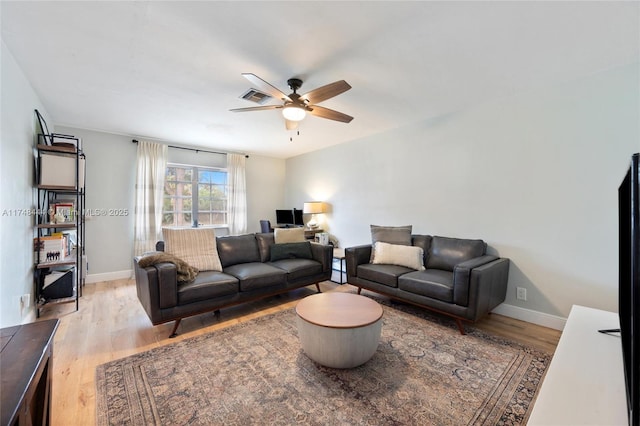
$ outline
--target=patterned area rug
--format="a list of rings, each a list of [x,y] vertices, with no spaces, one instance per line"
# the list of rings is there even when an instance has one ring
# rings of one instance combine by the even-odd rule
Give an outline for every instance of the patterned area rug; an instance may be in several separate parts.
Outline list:
[[[311,361],[301,349],[297,334],[294,310],[284,311],[101,365],[96,370],[98,425],[292,425],[508,425],[525,424],[534,398],[552,356],[467,327],[467,336],[460,335],[453,321],[440,319],[414,307],[383,303],[384,312],[381,342],[375,356],[362,366],[347,370],[326,368]]]

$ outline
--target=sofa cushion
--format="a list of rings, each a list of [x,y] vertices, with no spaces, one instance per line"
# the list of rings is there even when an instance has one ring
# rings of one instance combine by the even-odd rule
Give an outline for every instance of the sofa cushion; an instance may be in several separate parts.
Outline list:
[[[468,260],[484,255],[486,250],[486,245],[483,240],[460,239],[434,236],[432,240],[426,267],[428,269],[439,269],[449,271],[453,271],[455,265]]]
[[[224,268],[224,272],[237,278],[240,282],[240,291],[248,291],[273,286],[278,284],[283,285],[286,283],[286,271],[269,264],[265,264],[260,262],[254,262],[252,263],[243,263],[230,266]]]
[[[424,255],[423,265],[427,265],[428,256],[430,249],[432,238],[430,235],[412,235],[412,246],[422,247]]]
[[[423,249],[420,247],[392,244],[377,241],[375,244],[373,250],[373,258],[371,263],[376,264],[389,264],[403,266],[416,270],[424,270],[424,264]]]
[[[173,255],[183,260],[189,265],[201,271],[222,271],[222,267],[217,250],[215,232],[213,228],[163,228],[163,236],[165,247],[165,252]]]
[[[296,227],[294,228],[276,228],[274,231],[274,238],[276,244],[297,242],[302,242],[306,241],[304,234],[304,227]]]
[[[415,271],[414,270],[403,266],[393,265],[385,265],[373,264],[367,263],[369,264],[362,264],[357,267],[357,276],[359,278],[375,282],[391,287],[398,288],[398,277],[404,274]]]
[[[225,273],[214,271],[206,271],[199,274],[193,282],[182,284],[178,286],[178,304],[182,305],[199,301],[207,300],[228,295],[237,294],[239,287],[238,279]]]
[[[246,234],[248,235],[231,236],[217,237],[217,244],[218,252],[223,268],[233,265],[245,263],[257,262],[261,261],[256,237],[252,234]]]
[[[296,243],[273,244],[270,248],[270,261],[272,262],[283,259],[293,259],[297,258],[304,259],[313,259],[310,242],[298,242]]]
[[[311,276],[322,273],[322,264],[318,261],[306,259],[283,259],[268,263],[287,272],[287,281],[294,281],[298,279]]]
[[[450,303],[453,303],[453,272],[436,269],[428,269],[423,271],[415,271],[401,276],[398,280],[398,288],[408,292]]]
[[[268,262],[270,259],[270,246],[275,243],[275,237],[273,232],[268,233],[260,233],[254,234],[258,244],[260,256],[260,262]]]

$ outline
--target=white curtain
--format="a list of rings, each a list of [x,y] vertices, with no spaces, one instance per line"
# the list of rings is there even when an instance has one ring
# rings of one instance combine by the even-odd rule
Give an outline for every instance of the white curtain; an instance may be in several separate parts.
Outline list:
[[[240,154],[233,154],[229,153],[227,157],[228,189],[229,189],[228,208],[228,215],[229,235],[236,235],[247,233],[247,215],[246,192],[245,163],[245,156]]]
[[[135,241],[134,248],[136,256],[148,251],[154,251],[156,242],[162,238],[162,215],[164,188],[164,179],[167,160],[167,145],[139,141],[137,151],[137,167],[134,233],[135,233]]]

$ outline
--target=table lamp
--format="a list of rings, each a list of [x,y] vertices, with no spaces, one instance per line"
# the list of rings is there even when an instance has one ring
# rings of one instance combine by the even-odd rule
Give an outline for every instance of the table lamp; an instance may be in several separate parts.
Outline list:
[[[316,218],[316,214],[321,214],[326,212],[326,207],[324,202],[313,201],[311,202],[305,202],[303,206],[303,213],[312,215],[310,220],[307,222],[307,226],[312,229],[318,227],[317,219]]]

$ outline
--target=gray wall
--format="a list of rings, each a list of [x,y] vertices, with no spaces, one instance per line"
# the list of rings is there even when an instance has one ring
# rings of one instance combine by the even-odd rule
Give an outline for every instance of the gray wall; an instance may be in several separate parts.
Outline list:
[[[509,311],[525,319],[529,310],[555,317],[566,317],[574,303],[617,312],[617,188],[629,163],[631,154],[640,151],[638,64],[600,73],[585,79],[535,90],[459,112],[287,160],[287,200],[290,205],[314,198],[331,203],[332,213],[325,215],[325,225],[344,247],[370,242],[369,225],[412,225],[415,233],[485,239],[492,251],[512,260],[506,305],[517,308]],[[524,302],[515,299],[517,286],[527,288],[528,300]]]
[[[88,262],[88,282],[129,277],[131,273],[133,224],[133,202],[134,198],[136,146],[125,136],[58,126],[55,131],[81,137],[83,150],[86,155],[86,190],[85,207],[89,214],[86,221],[85,238],[85,251]],[[125,209],[128,215],[118,215]]]
[[[137,145],[132,143],[132,137],[82,129],[57,126],[56,131],[82,137],[84,150],[87,156],[86,165],[86,208],[91,212],[106,210],[107,215],[95,215],[86,221],[86,251],[89,264],[88,273],[88,283],[112,279],[125,278],[131,275],[133,252],[133,215]],[[259,232],[259,220],[274,215],[274,210],[284,202],[284,160],[251,155],[246,161],[246,169],[248,200],[248,232]],[[213,154],[175,149],[169,149],[169,161],[184,164],[194,164],[218,167],[226,167],[226,156]],[[111,210],[127,209],[129,214],[125,216],[111,216],[107,213]],[[227,233],[227,229],[221,229],[217,231],[221,236]],[[173,142],[169,145],[180,145]]]
[[[13,56],[2,41],[0,54],[1,66],[0,88],[1,92],[0,139],[0,328],[32,321],[35,317],[33,298],[33,257],[34,217],[28,213],[35,209],[37,200],[34,185],[34,147],[37,122],[33,109],[38,109],[50,125],[51,121],[41,102],[16,62]],[[20,296],[30,294],[30,307],[21,308]]]

